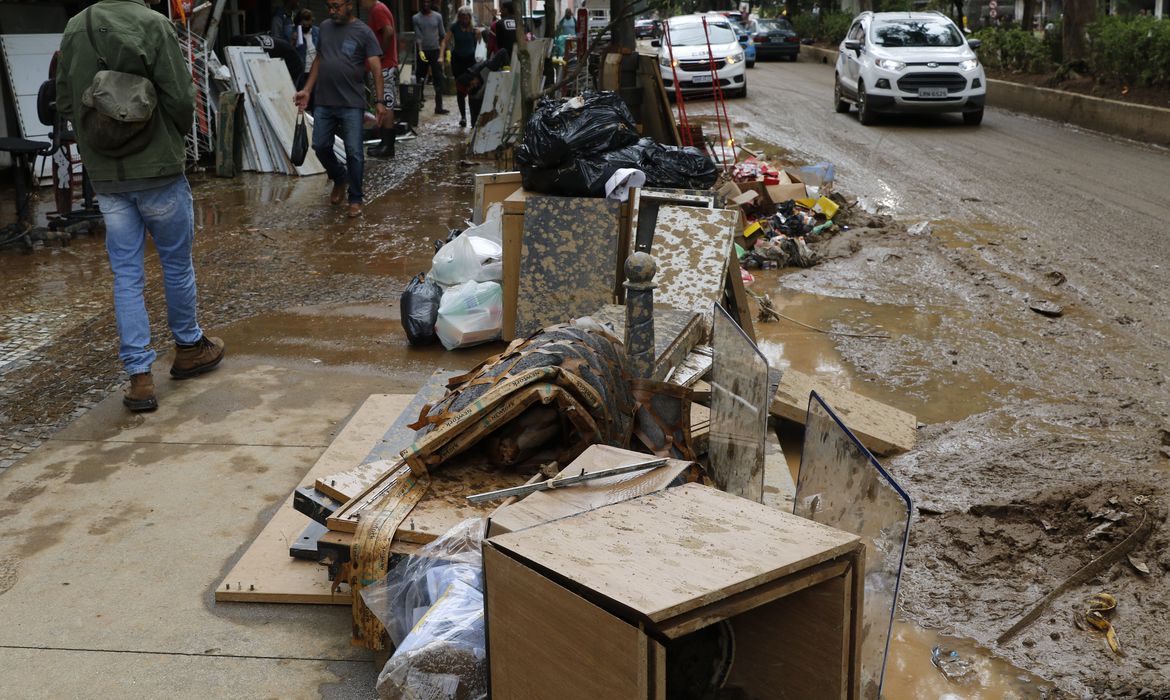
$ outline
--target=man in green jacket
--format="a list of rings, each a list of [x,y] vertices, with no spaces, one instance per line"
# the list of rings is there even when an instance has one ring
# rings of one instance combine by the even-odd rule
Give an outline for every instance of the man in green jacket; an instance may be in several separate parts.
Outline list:
[[[195,279],[192,255],[194,228],[192,194],[185,176],[185,135],[192,127],[195,109],[193,80],[180,50],[175,29],[165,16],[147,7],[146,0],[102,0],[69,20],[61,43],[56,80],[58,110],[74,125],[81,157],[95,188],[106,226],[106,245],[113,277],[115,314],[120,338],[120,358],[131,380],[122,402],[133,412],[157,409],[151,367],[157,355],[151,348],[150,325],[144,299],[145,276],[144,259],[147,230],[154,241],[162,267],[169,326],[177,347],[170,375],[178,380],[196,376],[217,367],[225,353],[222,340],[205,336],[197,320]],[[144,77],[153,85],[158,103],[139,137],[112,151],[107,141],[82,125],[96,111],[85,95],[99,70],[99,61],[104,69]]]

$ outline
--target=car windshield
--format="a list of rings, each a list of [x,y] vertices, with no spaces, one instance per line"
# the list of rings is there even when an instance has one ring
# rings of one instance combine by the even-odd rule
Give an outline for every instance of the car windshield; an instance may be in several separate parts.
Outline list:
[[[786,20],[780,19],[774,20],[764,20],[759,22],[758,25],[759,31],[763,32],[782,31],[791,31],[792,27]]]
[[[682,46],[705,45],[708,37],[704,34],[704,29],[701,23],[680,25],[671,25],[669,31],[669,40],[673,46]],[[732,31],[730,25],[725,21],[717,23],[708,20],[707,29],[711,45],[729,44],[738,42],[736,36]]]
[[[963,38],[954,25],[949,22],[925,18],[923,19],[888,20],[876,22],[872,32],[875,45],[888,47],[955,47],[963,44]]]

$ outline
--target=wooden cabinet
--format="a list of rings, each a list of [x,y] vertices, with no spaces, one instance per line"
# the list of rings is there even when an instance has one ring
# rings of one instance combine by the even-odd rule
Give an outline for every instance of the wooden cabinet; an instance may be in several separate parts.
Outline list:
[[[733,638],[725,687],[740,689],[742,698],[838,699],[858,697],[858,646],[863,589],[863,544],[856,536],[700,485],[687,485],[489,539],[484,548],[487,626],[493,699],[502,700],[666,699],[682,665],[707,664],[726,667],[727,660],[695,656],[693,643],[683,659],[679,650],[701,635]]]

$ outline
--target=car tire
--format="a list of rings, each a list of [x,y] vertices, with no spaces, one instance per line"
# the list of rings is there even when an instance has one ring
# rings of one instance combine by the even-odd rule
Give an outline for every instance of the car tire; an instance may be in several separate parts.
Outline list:
[[[839,77],[839,75],[835,73],[834,78],[834,108],[837,113],[844,114],[850,112],[850,103],[843,99]]]
[[[752,60],[754,61],[750,61],[746,62],[746,67],[747,69],[751,69],[755,67],[756,61]]]
[[[982,107],[976,110],[963,112],[962,116],[964,124],[970,126],[977,126],[981,124],[985,110]]]
[[[860,124],[867,126],[872,125],[875,121],[876,116],[869,104],[866,94],[864,83],[859,81],[858,86],[858,96],[857,100],[858,112],[858,120]]]
[[[788,61],[791,62],[797,62],[799,54],[795,53],[788,57]]]

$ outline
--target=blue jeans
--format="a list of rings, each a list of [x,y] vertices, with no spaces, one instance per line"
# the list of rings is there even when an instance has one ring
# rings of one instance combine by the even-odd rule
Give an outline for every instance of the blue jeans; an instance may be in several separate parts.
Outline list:
[[[317,105],[314,110],[313,139],[313,148],[331,180],[338,184],[348,183],[348,202],[361,204],[363,200],[362,184],[364,168],[364,155],[362,134],[364,110],[360,108],[337,107]],[[333,151],[335,135],[340,136],[344,143],[347,161],[343,167],[338,161]]]
[[[113,280],[115,313],[120,339],[119,356],[128,374],[149,372],[157,354],[151,349],[150,323],[144,299],[145,275],[144,257],[147,230],[153,239],[162,267],[169,328],[178,344],[194,344],[203,334],[196,317],[196,287],[192,255],[194,229],[192,193],[184,175],[174,182],[158,188],[117,194],[98,194],[98,200],[106,226],[106,244]]]

